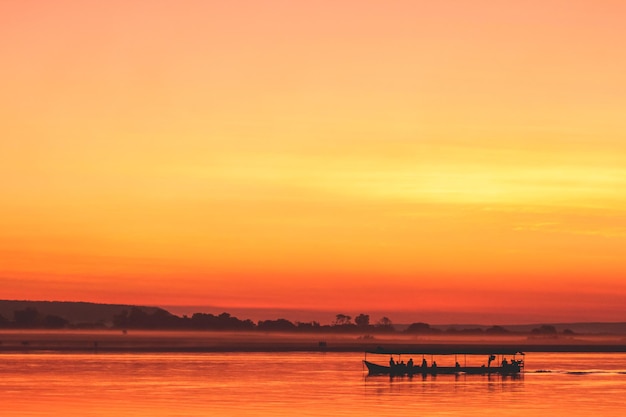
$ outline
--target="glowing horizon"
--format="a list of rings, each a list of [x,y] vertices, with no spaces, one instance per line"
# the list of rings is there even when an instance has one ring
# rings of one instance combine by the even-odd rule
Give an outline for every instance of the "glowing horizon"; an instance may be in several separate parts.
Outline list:
[[[1,88],[0,118],[0,281],[5,299],[44,299],[161,305],[218,305],[351,311],[383,310],[497,315],[503,309],[525,309],[534,317],[584,317],[606,321],[624,320],[626,221],[626,120],[623,116],[626,58],[622,52],[625,30],[620,19],[626,8],[621,2],[492,2],[355,2],[302,4],[272,1],[245,5],[192,1],[182,5],[167,1],[146,5],[116,1],[99,4],[63,1],[52,4],[24,2],[0,5]]]

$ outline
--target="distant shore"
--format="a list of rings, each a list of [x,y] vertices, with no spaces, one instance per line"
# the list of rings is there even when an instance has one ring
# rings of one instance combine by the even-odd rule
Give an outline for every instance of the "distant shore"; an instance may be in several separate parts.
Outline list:
[[[123,353],[164,353],[241,352],[353,352],[376,351],[379,347],[401,351],[458,352],[467,352],[504,349],[515,349],[525,352],[626,352],[626,339],[622,336],[590,336],[543,338],[535,338],[519,335],[513,336],[475,337],[465,336],[453,337],[403,336],[395,335],[370,337],[361,337],[353,335],[321,334],[296,335],[283,333],[237,332],[149,331],[80,331],[70,330],[48,331],[31,330],[27,331],[0,331],[0,353],[48,352]]]

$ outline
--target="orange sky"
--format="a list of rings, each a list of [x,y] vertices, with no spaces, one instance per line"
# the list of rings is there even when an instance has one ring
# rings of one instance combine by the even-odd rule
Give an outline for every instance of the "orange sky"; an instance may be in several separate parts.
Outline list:
[[[624,50],[626,3],[619,1],[421,1],[93,2],[5,2],[0,5],[0,276],[1,298],[72,300],[137,304],[317,309],[354,314],[371,311],[406,311],[452,321],[599,320],[626,321],[626,54]]]

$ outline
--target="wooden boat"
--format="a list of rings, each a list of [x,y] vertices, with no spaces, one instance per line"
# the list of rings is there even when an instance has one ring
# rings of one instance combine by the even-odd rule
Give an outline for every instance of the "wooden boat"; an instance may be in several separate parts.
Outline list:
[[[462,352],[412,351],[397,351],[380,349],[366,353],[366,357],[363,361],[370,375],[389,375],[393,376],[410,375],[467,374],[474,374],[487,375],[491,374],[510,375],[515,375],[523,372],[524,364],[523,358],[518,359],[518,355],[524,356],[523,352],[510,350],[494,352],[460,351]],[[383,365],[367,360],[367,353],[381,355],[390,355],[389,365]],[[487,358],[486,363],[476,366],[467,366],[467,355],[478,356],[485,355]],[[446,355],[445,363],[453,366],[440,366],[432,358]],[[412,356],[420,355],[422,360],[420,364],[413,364]],[[407,363],[400,359],[402,355],[411,357]],[[458,361],[459,355],[463,357],[463,366]],[[431,357],[431,364],[425,358],[426,354]],[[449,358],[454,355],[454,362]],[[394,360],[395,355],[398,359]]]

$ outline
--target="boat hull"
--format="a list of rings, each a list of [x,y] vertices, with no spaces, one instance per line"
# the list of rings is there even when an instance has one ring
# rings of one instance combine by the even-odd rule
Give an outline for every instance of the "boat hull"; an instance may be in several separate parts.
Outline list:
[[[392,368],[391,367],[377,364],[364,360],[364,363],[368,369],[370,375],[427,375],[450,374],[478,374],[483,375],[496,374],[507,375],[521,373],[521,368],[514,364],[507,366],[503,366],[487,367],[483,366],[479,367],[424,367],[416,366],[412,367],[400,366]]]

